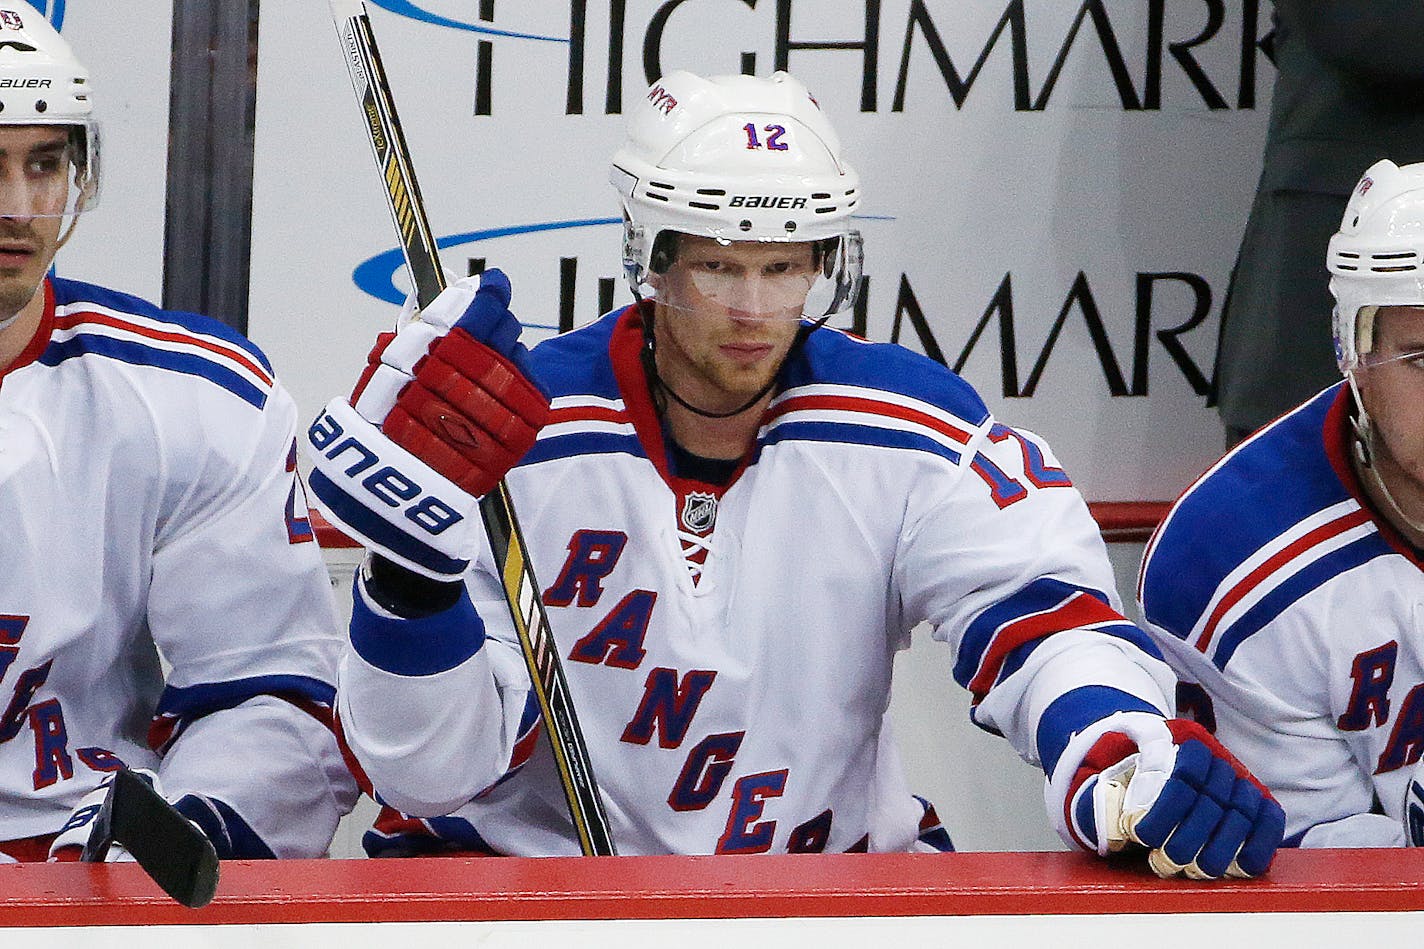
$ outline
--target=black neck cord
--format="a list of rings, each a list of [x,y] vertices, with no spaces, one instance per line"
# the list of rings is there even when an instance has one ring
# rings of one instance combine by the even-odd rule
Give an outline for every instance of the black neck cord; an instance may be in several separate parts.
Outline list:
[[[661,376],[656,367],[653,311],[645,315],[643,322],[643,342],[640,357],[649,386],[660,415],[665,407],[657,404],[664,393],[683,408],[701,417],[713,419],[723,419],[736,416],[750,409],[779,383],[780,367],[763,387],[741,406],[727,412],[713,412],[693,405],[677,393]],[[829,314],[811,325],[803,324],[798,327],[797,335],[782,362],[782,366],[794,355],[812,331],[822,326],[829,318]],[[638,307],[642,308],[643,298],[635,293]]]

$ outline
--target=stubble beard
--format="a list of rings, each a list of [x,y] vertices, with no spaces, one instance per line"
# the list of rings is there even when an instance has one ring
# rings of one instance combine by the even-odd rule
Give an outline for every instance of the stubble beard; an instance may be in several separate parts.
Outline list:
[[[37,284],[28,284],[20,274],[0,270],[0,323],[6,322],[21,312],[33,299],[38,288]]]

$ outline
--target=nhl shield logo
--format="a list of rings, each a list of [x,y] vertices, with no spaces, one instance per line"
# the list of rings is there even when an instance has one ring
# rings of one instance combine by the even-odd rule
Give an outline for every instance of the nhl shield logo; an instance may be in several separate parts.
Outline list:
[[[684,527],[693,533],[702,534],[712,529],[716,519],[718,500],[717,495],[706,492],[690,492],[686,495],[680,515],[680,519]]]

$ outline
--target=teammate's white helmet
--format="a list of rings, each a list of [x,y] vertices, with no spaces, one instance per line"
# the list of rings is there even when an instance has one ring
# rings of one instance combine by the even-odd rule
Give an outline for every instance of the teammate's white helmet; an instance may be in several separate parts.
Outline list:
[[[861,239],[849,221],[860,200],[859,175],[841,159],[839,140],[825,115],[802,83],[783,71],[766,78],[732,75],[706,78],[676,70],[653,85],[631,114],[627,141],[613,158],[610,179],[621,195],[625,216],[624,267],[631,286],[639,296],[651,295],[650,277],[667,264],[654,258],[666,247],[657,238],[670,231],[726,241],[825,242],[818,278],[805,307],[805,315],[814,318],[838,311],[852,303],[861,268]]]
[[[1330,239],[1327,255],[1331,291],[1335,299],[1333,329],[1338,365],[1347,376],[1359,368],[1372,347],[1374,314],[1380,306],[1424,306],[1424,162],[1397,167],[1391,160],[1381,160],[1366,170],[1349,199],[1339,231]]]
[[[72,127],[70,157],[74,171],[62,214],[72,214],[93,206],[97,202],[99,177],[99,135],[93,115],[88,72],[75,56],[69,44],[40,12],[22,0],[0,0],[0,125],[59,125]],[[0,208],[0,213],[14,213],[14,209]]]

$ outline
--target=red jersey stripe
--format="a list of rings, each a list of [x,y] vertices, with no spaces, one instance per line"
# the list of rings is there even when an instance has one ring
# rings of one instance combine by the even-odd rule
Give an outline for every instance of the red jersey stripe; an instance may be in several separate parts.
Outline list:
[[[55,327],[67,331],[85,323],[102,325],[122,330],[153,339],[195,346],[237,363],[249,371],[267,386],[274,384],[271,375],[245,353],[199,336],[158,330],[111,316],[91,311],[79,311],[55,316]]]
[[[996,632],[968,689],[977,699],[986,694],[993,685],[1004,661],[1012,650],[1025,643],[1052,633],[1108,622],[1126,622],[1123,616],[1107,604],[1087,593],[1077,592],[1052,609],[1007,623]]]
[[[923,412],[893,403],[858,397],[831,395],[807,395],[791,397],[773,408],[763,420],[763,425],[793,411],[831,410],[855,412],[896,418],[918,424],[935,430],[960,444],[968,444],[971,434],[940,419]]]
[[[1369,512],[1361,508],[1335,519],[1312,530],[1273,555],[1253,570],[1228,591],[1212,612],[1195,647],[1201,652],[1205,653],[1224,615],[1269,576],[1310,549],[1346,531],[1371,520]]]

